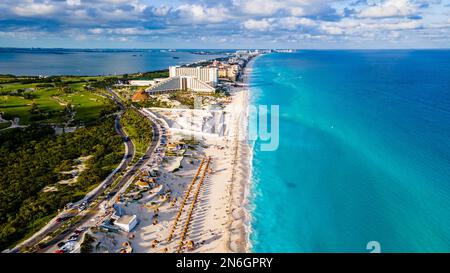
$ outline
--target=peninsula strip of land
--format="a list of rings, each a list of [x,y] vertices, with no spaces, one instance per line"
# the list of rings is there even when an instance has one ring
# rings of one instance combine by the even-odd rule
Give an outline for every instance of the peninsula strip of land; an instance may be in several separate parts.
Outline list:
[[[69,197],[58,199],[49,211],[23,219],[33,219],[34,225],[21,226],[9,221],[12,208],[2,211],[2,232],[6,231],[2,248],[13,247],[13,251],[68,252],[248,252],[248,216],[245,210],[250,172],[249,165],[251,151],[246,141],[248,92],[245,80],[251,67],[251,59],[260,54],[253,52],[241,52],[231,58],[212,61],[200,64],[227,71],[211,93],[183,89],[161,92],[162,88],[186,76],[171,75],[165,79],[167,71],[112,77],[59,77],[42,79],[38,78],[3,76],[1,93],[6,97],[0,108],[5,125],[1,136],[8,140],[15,138],[10,133],[19,134],[35,128],[48,128],[47,137],[66,144],[65,138],[74,138],[82,143],[84,136],[78,135],[88,130],[100,134],[99,125],[108,126],[105,132],[109,137],[99,135],[100,139],[92,140],[92,150],[71,144],[76,152],[67,159],[55,158],[53,165],[35,168],[50,170],[54,178],[39,184],[25,173],[22,178],[30,177],[26,182],[16,184],[22,187],[32,183],[36,188],[28,194],[27,202],[16,202],[16,210],[21,211],[24,203],[36,207],[35,197],[49,200],[63,192],[70,192]],[[110,108],[99,110],[95,106],[82,110],[87,104],[75,101],[89,95],[89,102],[94,102],[93,95]],[[31,141],[36,146],[36,138],[22,140],[18,145],[29,153]],[[227,73],[231,66],[224,62],[236,62],[239,70]],[[49,101],[55,102],[63,109],[45,107]],[[30,102],[13,106],[12,98]],[[83,119],[83,111],[93,113],[95,108],[97,114]],[[103,171],[93,179],[88,170]],[[24,167],[13,165],[9,169],[17,171]],[[116,155],[94,153],[109,150]],[[78,183],[87,175],[90,183]],[[9,150],[2,149],[12,157],[18,156]],[[125,143],[125,152],[120,143],[120,135]],[[10,181],[2,182],[1,186],[15,184]],[[69,147],[61,145],[61,153]],[[193,87],[203,86],[193,81]],[[20,90],[14,89],[13,85],[20,86]],[[79,190],[79,184],[86,185]],[[100,147],[103,140],[106,146]]]

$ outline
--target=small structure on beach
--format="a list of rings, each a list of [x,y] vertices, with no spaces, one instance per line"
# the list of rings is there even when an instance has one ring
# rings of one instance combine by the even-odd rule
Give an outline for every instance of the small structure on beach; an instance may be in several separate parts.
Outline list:
[[[121,229],[127,232],[129,232],[135,228],[137,224],[137,216],[135,215],[125,215],[121,216],[113,223]]]
[[[124,207],[120,204],[117,203],[113,205],[114,212],[112,216],[111,217],[114,221],[114,225],[118,227],[122,230],[128,232],[132,231],[136,226],[138,222],[137,217],[136,215],[126,215]]]

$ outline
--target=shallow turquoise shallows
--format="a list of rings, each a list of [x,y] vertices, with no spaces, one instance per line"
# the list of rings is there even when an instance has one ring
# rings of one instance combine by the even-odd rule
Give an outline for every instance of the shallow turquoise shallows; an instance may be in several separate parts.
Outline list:
[[[251,243],[253,252],[370,252],[365,248],[370,240],[379,242],[382,252],[450,252],[450,51],[438,50],[418,51],[398,50],[394,51],[303,51],[292,54],[268,54],[256,60],[251,77],[252,104],[280,105],[280,147],[274,152],[259,151],[260,140],[255,143],[253,162],[252,226]]]

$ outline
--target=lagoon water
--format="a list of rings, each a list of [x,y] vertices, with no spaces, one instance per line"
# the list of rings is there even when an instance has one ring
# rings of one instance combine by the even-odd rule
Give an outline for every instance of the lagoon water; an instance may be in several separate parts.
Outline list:
[[[85,75],[89,76],[104,75],[111,75],[142,72],[157,70],[166,69],[171,65],[181,65],[203,60],[212,59],[224,56],[223,51],[217,51],[217,54],[201,55],[192,53],[199,50],[177,50],[175,53],[167,50],[148,49],[138,50],[108,50],[104,49],[100,50],[88,49],[30,49],[8,48],[0,48],[0,74],[27,75]]]
[[[253,162],[252,231],[250,236],[253,252],[370,252],[366,248],[368,241],[379,241],[382,252],[450,252],[450,51],[422,51],[397,50],[393,51],[303,51],[292,54],[270,54],[256,59],[251,77],[252,93],[252,104],[280,104],[280,148],[273,152],[259,151],[259,141],[255,144]]]

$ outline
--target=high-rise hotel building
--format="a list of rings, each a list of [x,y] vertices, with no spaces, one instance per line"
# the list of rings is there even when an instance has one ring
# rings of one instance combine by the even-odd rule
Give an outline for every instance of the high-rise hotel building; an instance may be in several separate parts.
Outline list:
[[[169,69],[169,75],[171,78],[176,77],[183,76],[192,77],[209,84],[212,86],[216,86],[218,82],[218,69],[214,67],[186,67],[170,66]]]

